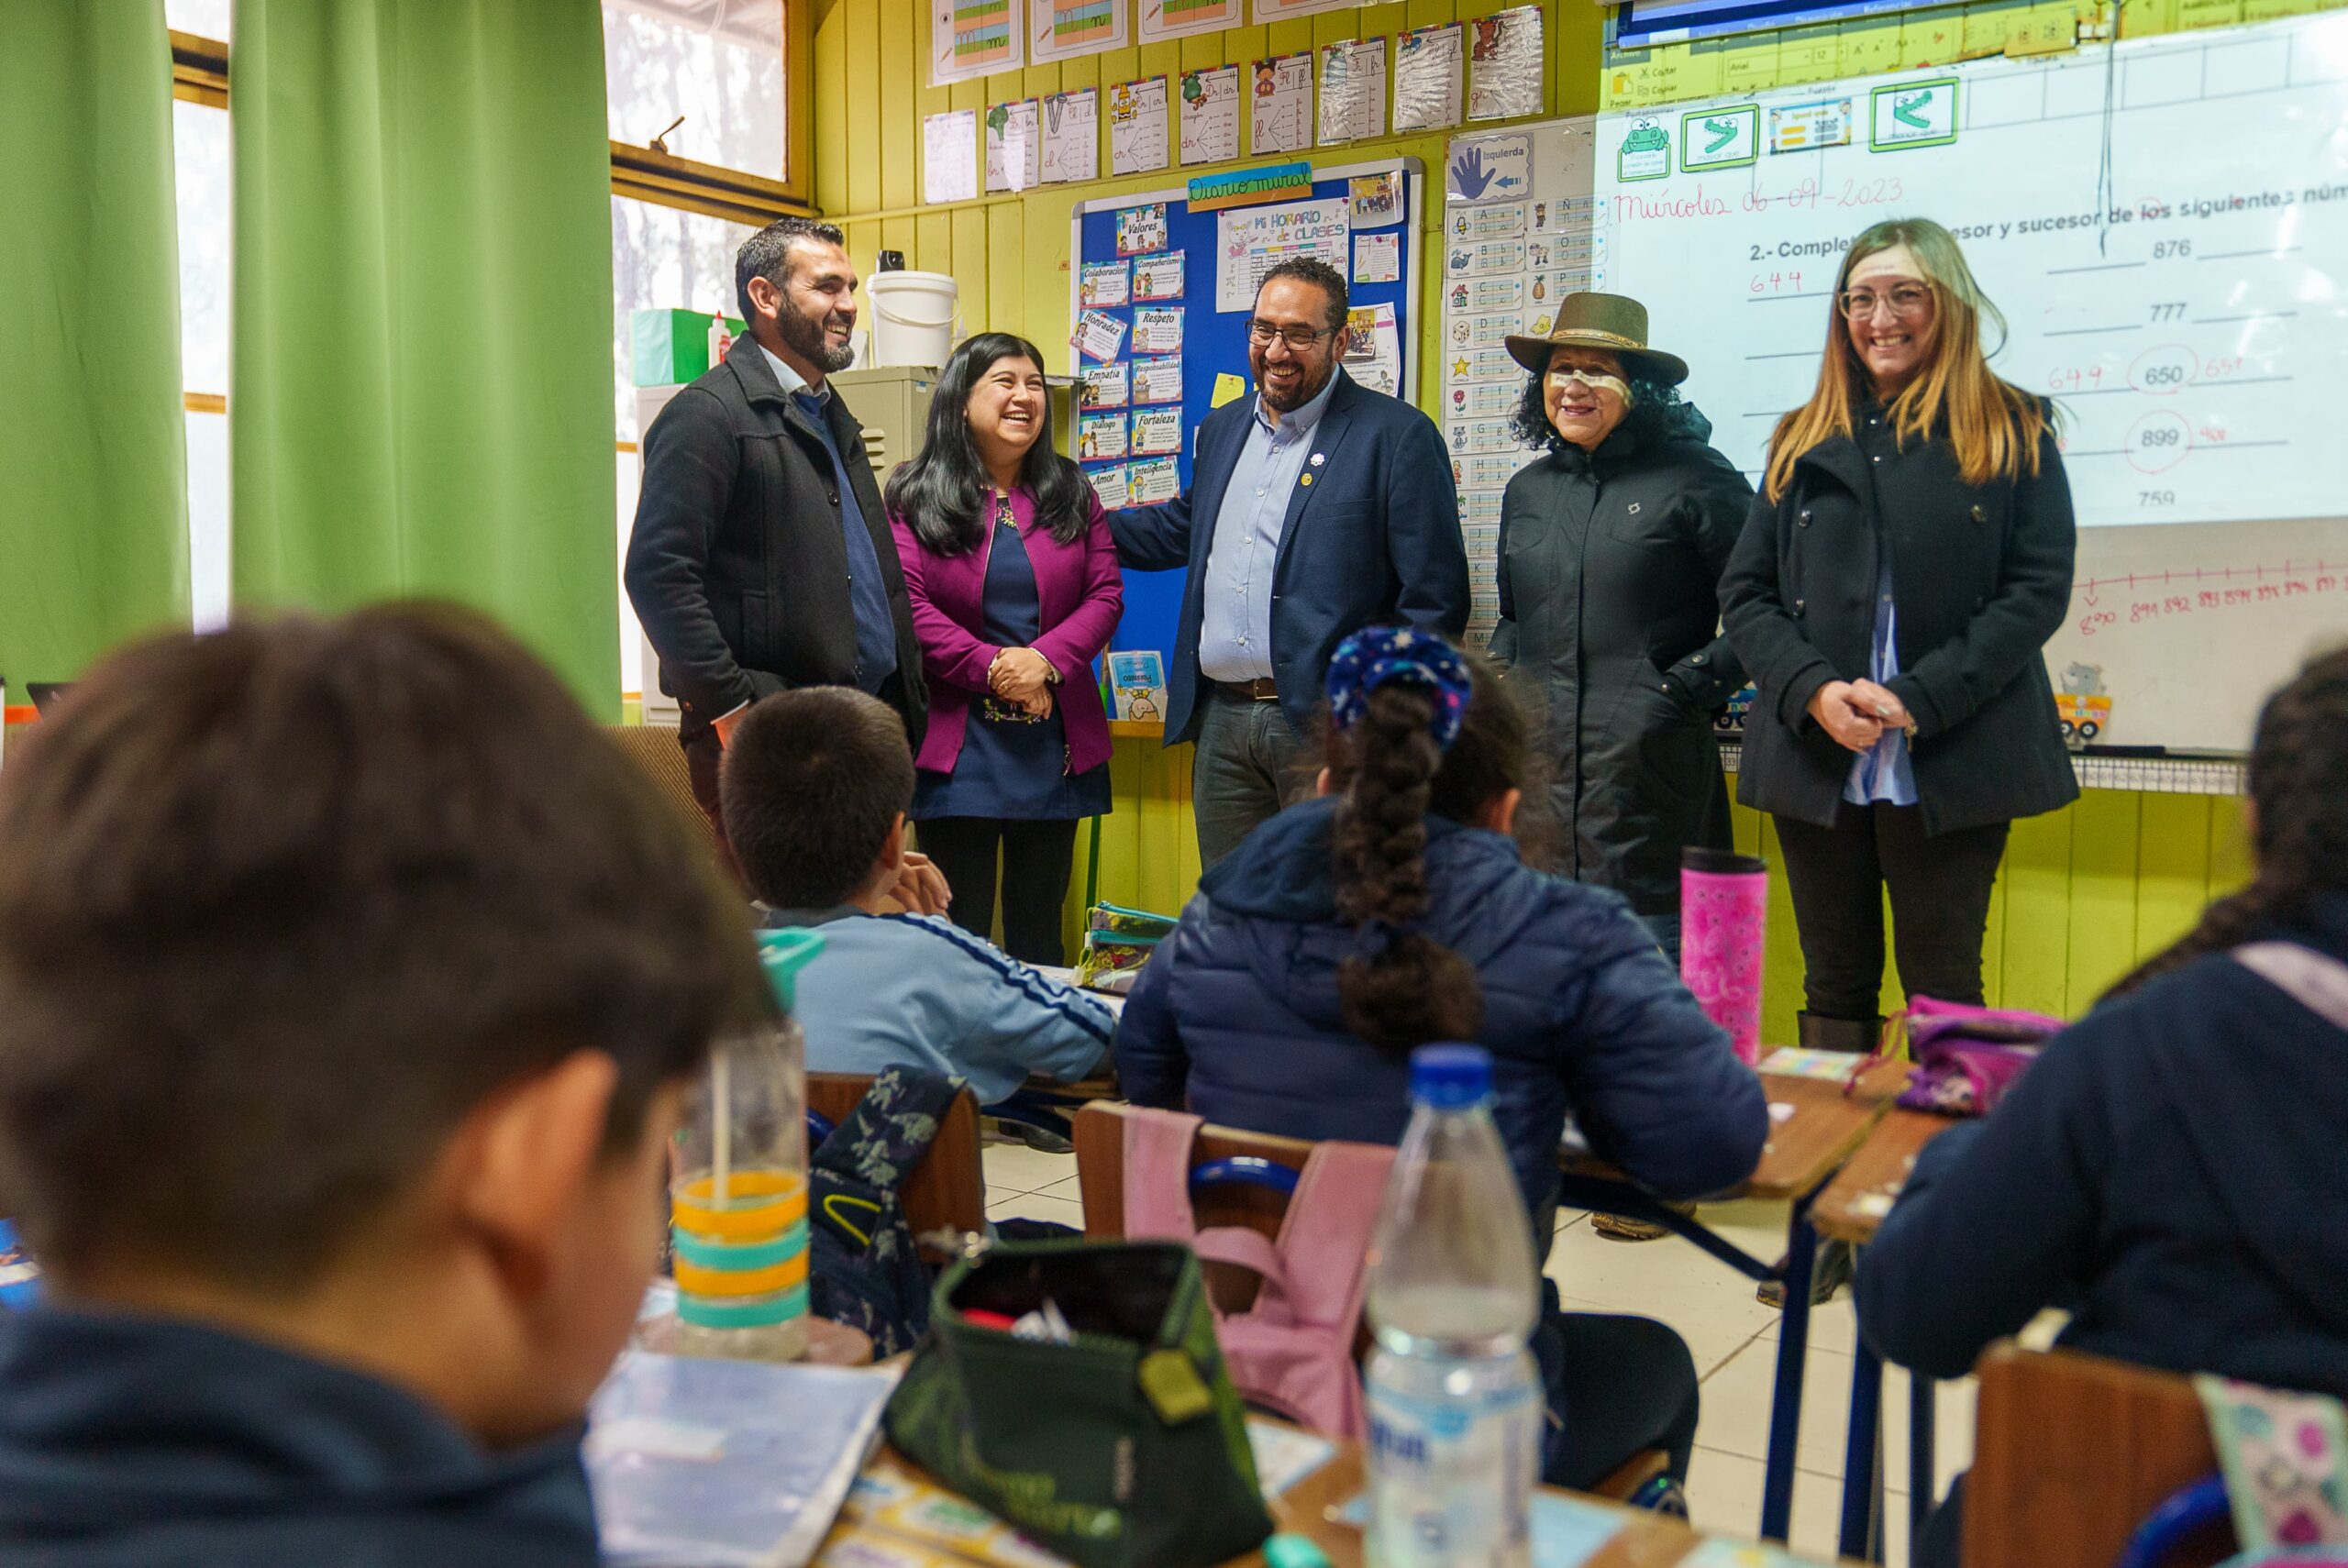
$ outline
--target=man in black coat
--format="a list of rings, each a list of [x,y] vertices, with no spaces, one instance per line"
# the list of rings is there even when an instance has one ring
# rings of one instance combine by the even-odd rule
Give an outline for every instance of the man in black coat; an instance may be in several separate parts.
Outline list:
[[[737,255],[737,300],[748,330],[718,365],[677,393],[643,437],[639,505],[627,551],[624,580],[638,618],[659,657],[660,689],[678,698],[683,715],[680,730],[696,798],[720,834],[717,773],[725,734],[752,701],[795,686],[856,686],[893,706],[918,744],[927,698],[902,570],[858,425],[825,378],[850,364],[858,277],[836,226],[788,216],[756,234]]]

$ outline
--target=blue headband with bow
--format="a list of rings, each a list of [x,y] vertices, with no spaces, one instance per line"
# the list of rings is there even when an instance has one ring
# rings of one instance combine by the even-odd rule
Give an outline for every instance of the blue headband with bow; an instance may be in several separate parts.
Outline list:
[[[1352,635],[1339,646],[1329,665],[1325,684],[1335,726],[1339,732],[1352,728],[1366,712],[1368,693],[1379,687],[1396,681],[1425,688],[1435,700],[1430,731],[1439,749],[1447,752],[1457,737],[1472,689],[1468,668],[1462,655],[1438,635],[1408,627],[1371,627]]]

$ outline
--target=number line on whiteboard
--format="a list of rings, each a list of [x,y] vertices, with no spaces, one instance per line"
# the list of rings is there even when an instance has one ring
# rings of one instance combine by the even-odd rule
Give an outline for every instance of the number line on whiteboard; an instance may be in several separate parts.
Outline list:
[[[1746,296],[1745,303],[1769,303],[1780,300],[1795,300],[1831,297],[1833,290],[1791,293],[1781,293]]]
[[[2204,261],[2266,257],[2278,257],[2298,252],[2303,247],[2294,245],[2278,249],[2258,249],[2202,255],[2194,259]]]
[[[2286,580],[2313,573],[2322,574],[2348,569],[2348,563],[2334,563],[2323,558],[2313,563],[2287,559],[2279,565],[2258,563],[2236,567],[2176,569],[2075,580],[2074,591],[2098,591],[2106,587],[2123,585],[2132,588],[2168,585],[2183,579],[2198,582],[2210,579],[2232,580],[2238,576],[2262,581],[2269,572]]]
[[[2048,269],[2045,275],[2052,276],[2138,268],[2149,265],[2148,261],[2137,260],[2055,269]]]
[[[2131,332],[2140,330],[2143,324],[2127,324],[2087,328],[2065,329],[2043,332],[2040,336],[2047,337],[2106,334],[2117,332]]]
[[[2210,318],[2195,318],[2193,325],[2220,325],[2287,318],[2296,316],[2297,311],[2280,311],[2255,313],[2238,315]]]

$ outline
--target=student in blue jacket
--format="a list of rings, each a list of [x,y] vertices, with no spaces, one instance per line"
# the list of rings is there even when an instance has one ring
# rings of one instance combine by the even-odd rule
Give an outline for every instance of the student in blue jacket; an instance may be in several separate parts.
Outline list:
[[[1085,1077],[1104,1061],[1115,1021],[1104,1005],[1005,955],[992,944],[927,911],[936,901],[906,870],[906,812],[914,798],[916,770],[902,721],[884,703],[847,687],[810,687],[767,697],[746,714],[728,743],[719,786],[728,843],[768,926],[819,927],[826,945],[796,978],[794,1013],[806,1036],[810,1069],[868,1075],[899,1065],[962,1076],[984,1106],[1009,1097],[1032,1073],[1067,1081]],[[907,903],[923,912],[892,912]]]
[[[1187,1107],[1214,1122],[1296,1137],[1396,1143],[1409,1121],[1408,1052],[1431,1041],[1477,1041],[1494,1055],[1495,1113],[1545,1255],[1558,1194],[1557,1149],[1569,1110],[1595,1151],[1667,1199],[1689,1199],[1735,1185],[1757,1162],[1768,1128],[1763,1092],[1722,1032],[1703,1014],[1621,895],[1528,869],[1511,836],[1529,765],[1525,721],[1487,671],[1425,631],[1376,628],[1348,638],[1330,665],[1331,736],[1319,797],[1282,811],[1215,867],[1134,988],[1117,1037],[1120,1084],[1136,1104]],[[1699,1389],[1689,1353],[1670,1328],[1645,1319],[1563,1313],[1549,1282],[1536,1342],[1553,1411],[1543,1473],[1551,1484],[1587,1486],[1643,1449],[1665,1448],[1675,1480],[1684,1480],[1697,1419]]]
[[[2119,983],[2086,1019],[2054,1040],[1991,1116],[1952,1128],[1928,1145],[1857,1271],[1856,1297],[1862,1331],[1886,1359],[1942,1378],[1965,1375],[1989,1342],[2017,1331],[2046,1306],[2070,1310],[2063,1345],[2173,1371],[2202,1371],[2348,1399],[2348,1231],[2336,1218],[2348,1207],[2348,649],[2317,659],[2265,705],[2248,767],[2257,875],[2249,888],[2211,906],[2193,931]],[[1938,1511],[1916,1556],[1920,1565],[1957,1562],[1957,1499]],[[2294,995],[2310,986],[2332,989],[2330,1018]],[[2246,944],[2289,944],[2275,953],[2233,954]]]

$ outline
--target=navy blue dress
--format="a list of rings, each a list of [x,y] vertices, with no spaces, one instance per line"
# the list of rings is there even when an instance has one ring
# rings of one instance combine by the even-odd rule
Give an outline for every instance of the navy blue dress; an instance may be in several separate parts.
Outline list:
[[[973,702],[954,772],[920,769],[911,817],[915,821],[951,817],[1031,821],[1067,820],[1105,814],[1112,809],[1106,763],[1071,778],[1063,722],[1057,704],[1049,716],[1035,720],[1017,706],[988,694]],[[1042,631],[1036,577],[1007,499],[998,495],[983,595],[981,637],[1001,647],[1028,646]],[[1077,671],[1075,679],[1089,679],[1089,671]]]

